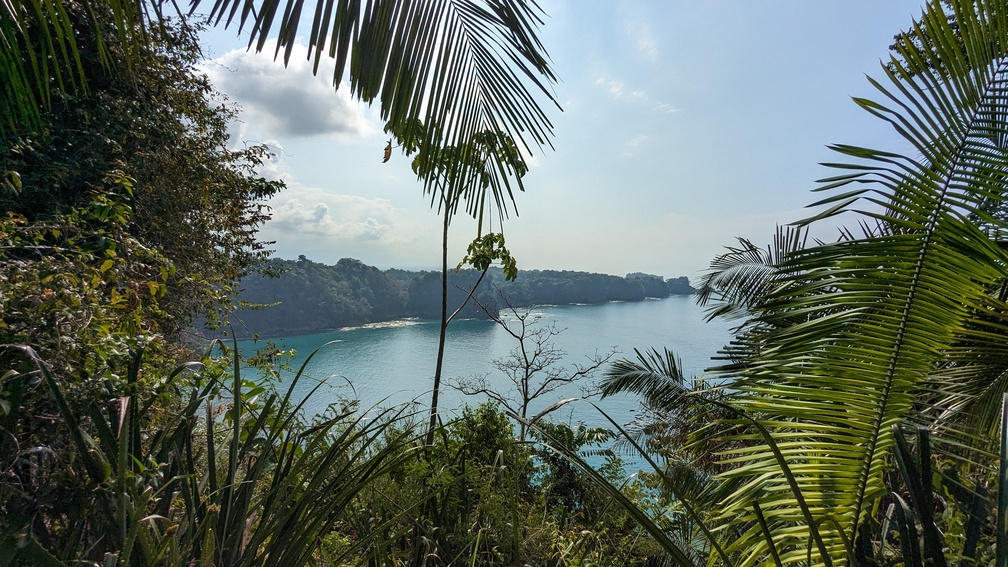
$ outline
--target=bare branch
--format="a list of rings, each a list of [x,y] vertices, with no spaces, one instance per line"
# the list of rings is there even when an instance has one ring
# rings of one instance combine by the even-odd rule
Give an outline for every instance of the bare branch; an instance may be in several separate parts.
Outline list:
[[[453,387],[467,395],[485,395],[502,405],[511,413],[520,417],[520,440],[525,438],[525,423],[531,403],[555,392],[566,385],[588,381],[601,366],[609,362],[618,351],[614,348],[602,354],[597,351],[591,355],[586,356],[587,362],[568,367],[560,365],[567,353],[552,341],[565,330],[553,325],[534,326],[539,317],[529,308],[519,309],[495,286],[501,299],[506,307],[502,310],[493,310],[477,299],[473,299],[489,317],[518,342],[507,356],[492,360],[493,366],[507,377],[513,386],[512,393],[503,393],[492,385],[486,375],[455,380]],[[581,387],[586,398],[598,394],[599,390],[596,386]],[[501,316],[501,311],[511,313],[507,320]]]

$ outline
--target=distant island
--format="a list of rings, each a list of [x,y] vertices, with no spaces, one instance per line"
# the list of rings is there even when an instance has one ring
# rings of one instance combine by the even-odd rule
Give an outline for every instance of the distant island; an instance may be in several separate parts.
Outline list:
[[[243,278],[238,298],[246,307],[237,312],[243,328],[264,336],[290,336],[413,317],[431,319],[440,318],[441,274],[437,271],[381,270],[355,259],[345,258],[333,265],[314,262],[301,255],[298,260],[271,259],[265,271],[277,277],[254,274]],[[516,307],[552,304],[594,304],[612,301],[633,301],[696,293],[686,277],[665,279],[660,276],[636,272],[623,277],[577,271],[521,270],[516,281],[506,282],[501,268],[491,268],[460,316],[467,318],[484,318],[486,314],[479,304],[497,310],[509,304]],[[471,269],[449,272],[449,309],[454,310],[464,299],[478,279],[480,272]]]

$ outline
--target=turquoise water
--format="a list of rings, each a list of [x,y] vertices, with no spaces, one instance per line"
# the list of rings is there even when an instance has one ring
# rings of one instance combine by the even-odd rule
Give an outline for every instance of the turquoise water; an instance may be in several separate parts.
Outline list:
[[[321,381],[323,385],[306,405],[307,411],[317,413],[343,398],[360,399],[362,408],[417,403],[419,409],[429,406],[437,351],[438,321],[406,320],[303,336],[274,339],[279,347],[298,351],[290,366],[297,370],[311,352],[317,351],[307,366],[297,392],[301,396]],[[587,362],[586,356],[618,349],[615,358],[635,358],[633,348],[670,347],[681,359],[685,374],[694,376],[713,364],[710,359],[729,340],[729,324],[722,322],[704,323],[702,310],[689,296],[675,296],[664,299],[637,302],[537,307],[533,311],[539,325],[554,325],[563,331],[552,341],[566,353],[561,367]],[[486,375],[500,392],[514,388],[510,381],[492,366],[491,360],[506,356],[518,343],[495,323],[478,320],[460,320],[449,325],[443,375],[445,383],[459,377]],[[573,402],[552,414],[553,419],[608,427],[605,417],[588,402]],[[595,400],[595,404],[619,423],[631,421],[640,403],[630,396]],[[486,397],[466,396],[445,385],[439,397],[443,415],[452,415],[466,403],[476,405]],[[578,387],[567,387],[533,403],[530,416],[559,400],[582,395]],[[252,342],[242,344],[244,352],[253,348]]]

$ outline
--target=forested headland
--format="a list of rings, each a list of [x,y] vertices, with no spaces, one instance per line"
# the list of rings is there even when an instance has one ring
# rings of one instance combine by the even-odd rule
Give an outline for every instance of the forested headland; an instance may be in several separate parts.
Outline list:
[[[239,298],[246,306],[236,314],[236,332],[272,336],[305,334],[338,328],[412,317],[434,319],[441,314],[441,273],[436,271],[381,270],[355,259],[345,258],[332,265],[311,261],[302,255],[298,260],[271,259],[264,273],[252,273],[242,280]],[[500,267],[491,267],[480,282],[480,271],[474,269],[450,270],[448,305],[452,310],[465,303],[459,317],[482,318],[508,305],[519,307],[552,304],[594,304],[612,301],[633,301],[696,293],[686,277],[669,278],[636,272],[623,277],[582,271],[522,270],[515,280],[507,281]],[[472,301],[465,302],[466,297],[478,282]]]

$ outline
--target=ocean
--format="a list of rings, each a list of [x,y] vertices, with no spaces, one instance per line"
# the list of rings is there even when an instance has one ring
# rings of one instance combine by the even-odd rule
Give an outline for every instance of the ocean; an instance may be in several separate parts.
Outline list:
[[[314,334],[271,339],[282,349],[295,349],[297,355],[289,361],[292,371],[282,373],[287,381],[313,352],[294,395],[301,398],[312,388],[323,383],[304,406],[307,413],[322,413],[329,405],[356,399],[365,411],[402,404],[416,404],[417,411],[429,407],[436,361],[439,321],[410,319]],[[541,306],[532,309],[530,328],[554,325],[559,332],[550,341],[562,351],[562,357],[553,369],[573,371],[575,364],[588,364],[590,356],[617,351],[612,359],[635,358],[634,349],[669,348],[680,358],[685,375],[697,375],[718,362],[710,359],[730,340],[730,323],[722,321],[704,322],[703,309],[695,304],[693,296],[674,296],[663,299],[590,305]],[[456,413],[466,404],[477,405],[487,398],[481,395],[467,396],[449,386],[460,378],[484,377],[495,390],[504,394],[513,393],[515,386],[492,362],[510,356],[518,342],[495,322],[480,320],[456,320],[449,325],[439,406],[445,419]],[[632,420],[641,404],[634,396],[618,396],[610,398],[572,401],[549,415],[552,420],[596,426],[611,426],[604,413],[621,425]],[[530,406],[530,417],[561,399],[581,397],[588,382],[583,380],[535,400]],[[242,352],[250,352],[257,347],[251,340],[241,343]]]

